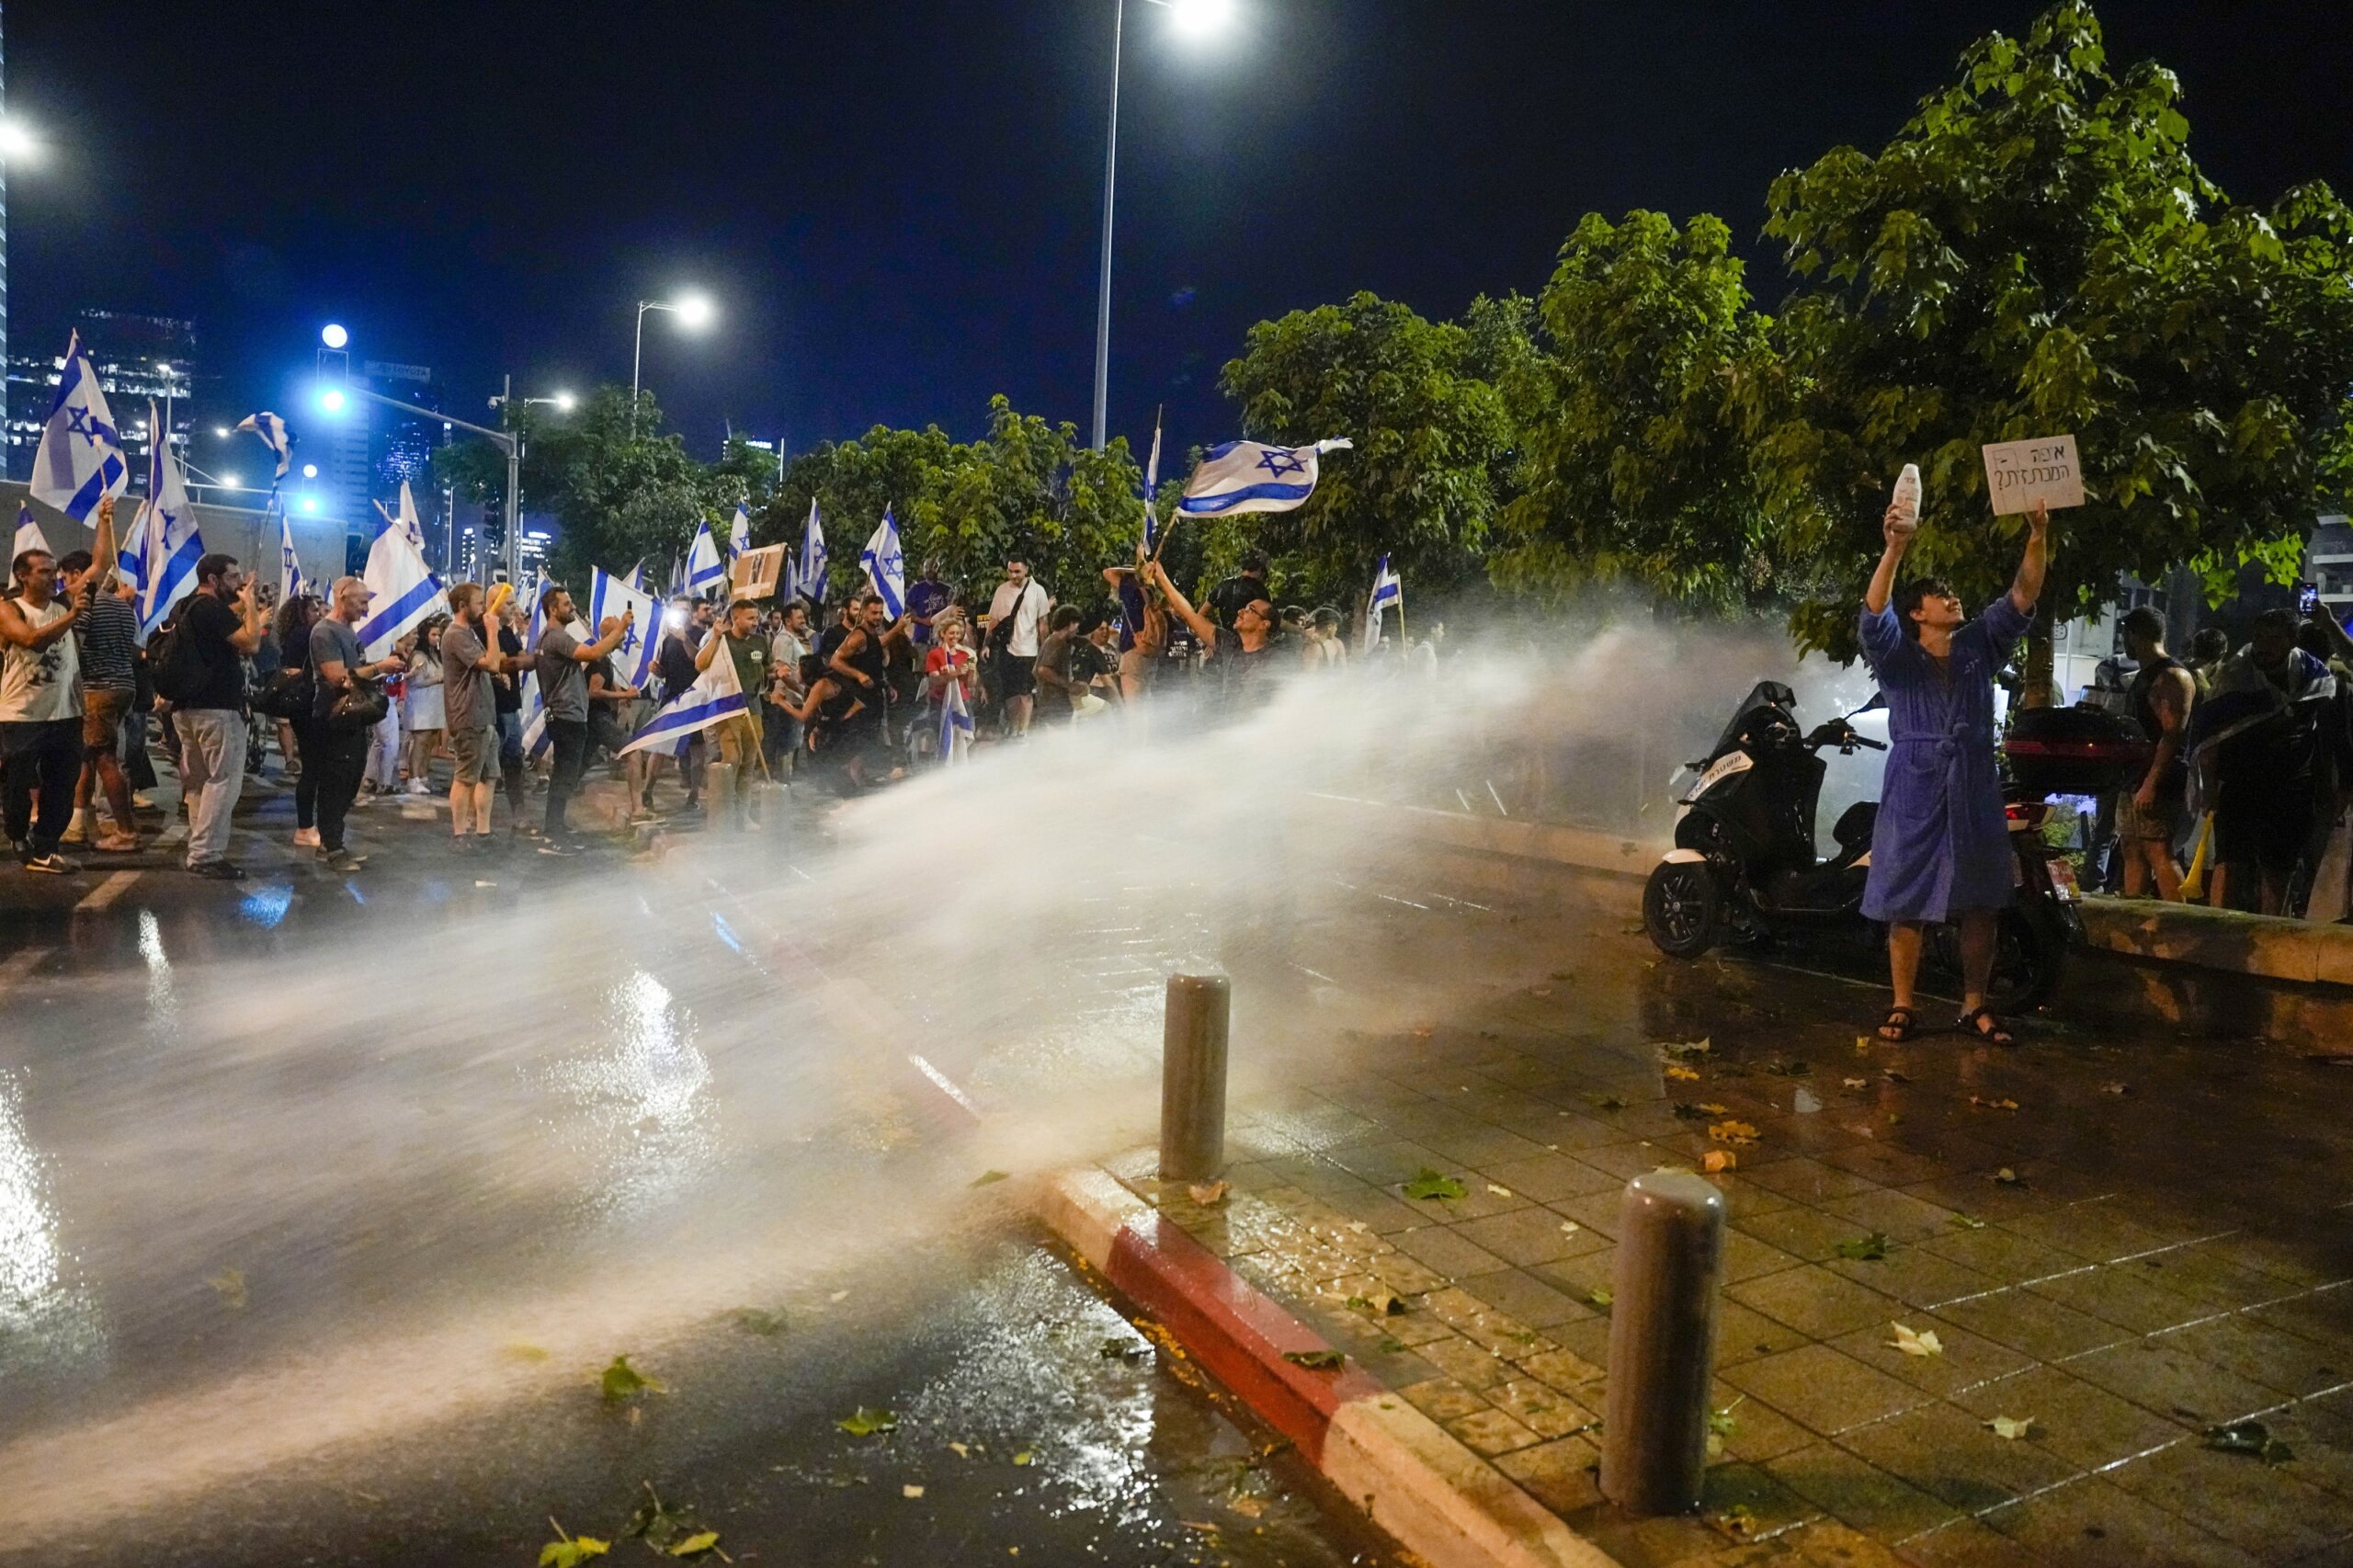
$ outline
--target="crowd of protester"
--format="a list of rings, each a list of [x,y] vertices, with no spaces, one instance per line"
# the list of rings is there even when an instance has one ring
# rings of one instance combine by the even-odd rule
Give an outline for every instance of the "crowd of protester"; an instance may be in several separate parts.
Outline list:
[[[81,869],[65,848],[126,855],[153,843],[153,744],[177,774],[188,872],[210,880],[244,878],[231,850],[239,801],[273,745],[292,810],[291,845],[342,875],[367,864],[349,830],[355,812],[445,793],[460,854],[519,844],[557,858],[582,852],[573,805],[591,767],[603,759],[625,784],[627,827],[700,817],[711,763],[732,769],[738,826],[757,827],[745,802],[767,785],[859,793],[993,744],[1021,745],[1043,728],[1100,723],[1159,693],[1172,710],[1242,714],[1268,699],[1281,676],[1340,666],[1349,658],[1337,609],[1277,606],[1259,554],[1194,606],[1155,560],[1110,568],[1064,598],[1016,557],[999,580],[966,587],[926,570],[894,619],[870,587],[836,605],[675,597],[663,609],[647,685],[620,679],[615,655],[636,642],[627,617],[578,634],[572,595],[555,584],[525,607],[468,582],[448,589],[448,607],[372,659],[359,640],[372,596],[358,576],[283,601],[227,554],[203,557],[191,591],[142,642],[132,591],[79,552],[55,560],[33,551],[12,562],[12,588],[0,601],[0,767],[9,842],[27,871],[59,875]],[[725,657],[748,708],[671,747],[626,750],[648,719]],[[526,756],[526,678],[535,678],[544,731]],[[527,646],[531,608],[544,630]],[[507,832],[493,826],[503,796]]]
[[[2325,611],[2301,617],[2282,608],[2254,616],[2246,642],[2235,651],[2220,627],[2199,631],[2182,658],[2169,649],[2165,617],[2143,606],[2121,618],[2123,656],[2104,662],[2084,700],[2124,716],[2151,744],[2147,765],[2100,806],[2088,842],[2086,878],[2097,889],[2170,901],[2201,898],[2212,905],[2332,923],[2353,917],[2347,863],[2353,860],[2353,638]]]

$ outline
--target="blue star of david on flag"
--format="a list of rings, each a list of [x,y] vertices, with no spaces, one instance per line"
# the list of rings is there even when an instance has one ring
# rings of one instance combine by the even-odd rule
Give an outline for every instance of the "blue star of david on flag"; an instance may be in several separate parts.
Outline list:
[[[60,510],[87,527],[101,497],[121,495],[128,487],[128,470],[111,413],[76,333],[71,336],[54,399],[47,415],[33,462],[29,491],[32,497]]]
[[[1214,517],[1253,512],[1279,512],[1295,509],[1310,498],[1319,479],[1319,457],[1329,451],[1349,449],[1351,442],[1336,438],[1297,448],[1283,448],[1251,442],[1227,442],[1204,453],[1177,506],[1178,513],[1197,517]]]

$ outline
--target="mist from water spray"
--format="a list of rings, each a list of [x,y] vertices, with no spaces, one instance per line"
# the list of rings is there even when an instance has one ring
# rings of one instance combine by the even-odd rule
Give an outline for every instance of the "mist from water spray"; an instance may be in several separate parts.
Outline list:
[[[1295,949],[1329,914],[1368,895],[1366,822],[1320,798],[1561,816],[1664,838],[1675,766],[1698,755],[1756,678],[1798,679],[1808,722],[1857,704],[1868,687],[1817,663],[1801,670],[1778,636],[1612,629],[1503,656],[1458,658],[1440,677],[1389,669],[1300,679],[1246,721],[1201,730],[1165,708],[1049,733],[813,817],[772,808],[762,834],[684,843],[657,865],[597,869],[520,903],[462,893],[357,948],[311,946],[261,961],[175,959],[148,916],[142,973],[107,978],[95,1014],[126,1020],[111,1037],[39,1047],[48,1115],[27,1113],[18,1079],[0,1091],[0,1237],[13,1239],[14,1331],[41,1324],[40,1349],[8,1355],[0,1385],[20,1417],[0,1457],[0,1524],[17,1533],[160,1503],[268,1468],[459,1418],[750,1304],[807,1300],[834,1277],[973,1222],[972,1180],[984,1167],[1037,1172],[1149,1138],[1155,1102],[1161,984],[1169,972],[1233,969],[1249,1045],[1236,1087],[1306,1080],[1341,1044]],[[956,1133],[941,1084],[982,1113]]]

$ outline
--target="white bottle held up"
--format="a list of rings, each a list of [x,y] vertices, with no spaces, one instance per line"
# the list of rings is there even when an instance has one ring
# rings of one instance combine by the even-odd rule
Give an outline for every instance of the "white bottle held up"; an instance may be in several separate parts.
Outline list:
[[[1922,491],[1921,476],[1917,465],[1907,463],[1904,467],[1895,484],[1893,496],[1893,527],[1897,535],[1907,537],[1915,532],[1918,526]]]

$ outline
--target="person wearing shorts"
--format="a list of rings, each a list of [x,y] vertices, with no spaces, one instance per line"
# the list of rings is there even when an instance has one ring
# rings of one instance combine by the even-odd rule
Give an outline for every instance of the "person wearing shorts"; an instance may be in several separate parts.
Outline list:
[[[508,671],[499,617],[485,614],[486,597],[481,585],[465,582],[450,588],[451,620],[439,640],[445,720],[453,768],[450,800],[453,835],[461,852],[483,853],[491,846],[491,811],[502,768],[502,745],[493,677]]]
[[[118,580],[97,587],[75,627],[83,676],[83,762],[75,788],[74,811],[64,842],[89,843],[101,853],[129,853],[140,848],[129,782],[120,764],[123,722],[131,712],[136,687],[136,612],[130,602],[131,588]],[[94,570],[89,551],[75,551],[60,559],[59,571],[68,596],[78,600]],[[102,789],[114,824],[108,831],[97,831],[91,817],[93,796]]]

